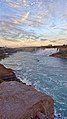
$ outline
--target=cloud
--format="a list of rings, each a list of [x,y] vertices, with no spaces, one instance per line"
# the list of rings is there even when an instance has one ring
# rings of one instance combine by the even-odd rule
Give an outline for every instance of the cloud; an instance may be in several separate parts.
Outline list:
[[[19,38],[21,41],[21,39],[25,40],[26,39],[27,40],[32,39],[33,40],[37,39],[36,35],[35,35],[34,31],[30,30],[32,31],[26,31],[26,29],[24,30],[25,29],[20,29],[19,26],[22,22],[22,21],[26,19],[27,15],[26,17],[23,18],[25,19],[19,20],[18,19],[17,23],[14,23],[13,19],[12,21],[8,20],[10,21],[0,21],[0,37],[4,38],[2,39],[11,40],[17,40],[18,42]]]
[[[37,0],[30,3],[29,4],[27,0],[19,0],[15,1],[11,0],[5,0],[5,2],[9,7],[16,8],[18,10],[19,7],[22,11],[24,8],[24,12],[27,8],[26,8],[28,4],[29,9],[31,5],[34,4],[35,8],[36,9],[37,9],[35,13],[34,18],[31,14],[30,16],[30,11],[26,11],[25,15],[22,14],[17,16],[17,18],[14,17],[12,20],[14,20],[12,22],[14,25],[13,26],[21,24],[25,22],[25,23],[31,27],[39,27],[45,24],[44,22],[44,18],[48,15],[47,9],[46,11],[45,7],[44,3],[46,3],[42,0],[43,1],[39,1]],[[45,8],[45,13],[44,11]],[[29,16],[29,20],[28,18]]]
[[[19,0],[15,1],[11,0],[5,0],[5,3],[10,7],[16,9],[18,9],[24,6],[27,6],[27,0]]]
[[[10,20],[8,16],[4,16],[4,20],[2,19],[0,19],[0,32],[6,32],[8,29],[8,31],[13,29],[19,25],[24,23],[27,19],[29,15],[29,12],[27,12],[24,16],[20,16],[22,17],[15,19],[17,18],[11,17]],[[8,18],[7,20],[5,19]]]
[[[8,21],[0,20],[0,32],[3,31],[1,32],[5,31],[4,32],[13,28],[15,25],[12,21]]]
[[[24,6],[28,6],[27,1],[26,0],[22,0]]]
[[[66,27],[65,21],[66,19],[66,15],[67,17],[66,11],[64,14],[64,8],[62,12],[61,10],[62,7],[59,1],[61,1],[62,0],[57,1],[59,0],[2,0],[4,1],[2,6],[4,6],[4,4],[7,9],[5,13],[4,12],[4,16],[3,18],[3,14],[1,19],[0,22],[0,36],[3,36],[1,37],[7,40],[11,40],[15,39],[16,40],[20,39],[24,40],[25,39],[30,40],[28,39],[36,40],[34,39],[39,40],[41,39],[39,38],[37,37],[40,36],[40,33],[43,34],[46,33],[44,34],[50,37],[52,35],[60,34],[64,35],[66,35],[61,33],[65,33],[64,32],[66,33],[67,28]],[[41,41],[45,41],[49,38],[46,37],[44,38],[42,38]],[[4,10],[6,9],[4,8],[3,8]],[[63,21],[64,18],[64,23]],[[60,23],[58,22],[61,21]],[[65,26],[62,25],[64,25],[65,23]],[[7,14],[8,12],[8,16]],[[7,11],[8,10],[10,11]],[[35,31],[32,31],[33,30]],[[43,33],[42,32],[43,30]]]
[[[42,38],[44,39],[39,39],[42,41],[47,41],[49,39]]]
[[[60,30],[58,29],[65,31],[67,31],[67,28],[63,27],[56,27],[52,28],[55,29]]]
[[[20,8],[21,3],[20,5],[20,3],[16,1],[17,2],[10,0],[5,0],[5,3],[10,7],[15,9]]]
[[[18,19],[13,20],[13,23],[17,25],[20,24],[24,23],[27,19],[29,16],[29,12],[26,13],[26,14]]]
[[[2,18],[0,21],[0,36],[7,40],[7,39],[11,39],[14,38],[12,39],[19,37],[20,35],[18,34],[21,34],[20,29],[18,30],[15,29],[18,28],[19,25],[24,23],[27,18],[28,18],[29,14],[29,12],[26,13],[26,14],[18,19],[14,19],[13,16],[11,19],[5,20],[5,15],[4,17],[4,21]],[[24,32],[21,33],[24,34]],[[7,16],[7,18],[8,18],[8,17]]]
[[[43,23],[38,19],[34,19],[32,20],[28,20],[28,24],[30,27],[37,28],[42,26],[43,25],[45,24]]]

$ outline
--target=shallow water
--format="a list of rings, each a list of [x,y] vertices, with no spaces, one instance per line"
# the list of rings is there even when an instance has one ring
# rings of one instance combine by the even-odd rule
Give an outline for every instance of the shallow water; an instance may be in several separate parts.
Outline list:
[[[48,94],[48,95],[52,96],[54,100],[55,110],[55,119],[67,119],[67,59],[63,59],[51,57],[47,56],[52,53],[50,52],[52,51],[44,50],[40,51],[42,50],[39,51],[35,53],[25,52],[19,52],[10,56],[10,57],[5,59],[1,61],[0,62],[1,63],[8,67],[12,68],[15,72],[17,76],[18,77],[24,81],[22,82],[26,82],[29,85],[34,85],[32,86],[36,88],[36,89]]]

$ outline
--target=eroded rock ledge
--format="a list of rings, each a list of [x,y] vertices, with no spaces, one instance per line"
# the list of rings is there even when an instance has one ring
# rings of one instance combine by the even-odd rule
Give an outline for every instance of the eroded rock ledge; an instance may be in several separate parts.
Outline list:
[[[0,65],[0,83],[4,81],[21,81],[17,79],[15,74],[12,69],[7,68],[1,64]]]
[[[49,96],[40,92],[39,92],[30,86],[27,86],[21,83],[15,81],[11,81],[9,82],[4,82],[0,84],[0,119],[30,119],[34,117],[35,117],[36,112],[38,112],[39,111],[43,113],[47,116],[48,116],[49,119],[53,119],[54,107],[53,103],[53,99]]]
[[[63,47],[59,48],[59,51],[58,52],[51,55],[49,56],[61,58],[66,58],[67,60],[67,47],[65,48],[61,48]]]
[[[54,103],[53,99],[49,96],[40,92],[39,92],[31,86],[24,85],[23,83],[19,82],[18,83],[16,78],[15,80],[16,77],[14,73],[13,70],[9,69],[7,69],[2,65],[0,65],[0,77],[10,82],[5,82],[3,79],[3,81],[0,85],[0,119],[44,119],[42,118],[35,118],[37,113],[38,114],[40,115],[41,114],[37,112],[40,112],[48,117],[48,119],[54,119]],[[7,80],[4,78],[2,77],[8,77]],[[12,76],[15,76],[14,78],[10,77]],[[45,119],[47,119],[46,117]]]

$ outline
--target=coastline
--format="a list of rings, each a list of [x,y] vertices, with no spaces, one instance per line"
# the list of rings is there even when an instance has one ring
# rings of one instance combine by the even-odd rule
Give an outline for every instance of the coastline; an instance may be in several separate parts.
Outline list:
[[[43,115],[45,115],[45,119],[53,119],[54,117],[54,102],[52,98],[53,97],[51,97],[47,95],[37,91],[36,89],[32,88],[32,86],[28,86],[17,78],[15,74],[12,69],[8,68],[7,68],[1,64],[0,65],[0,86],[1,100],[3,97],[4,101],[6,100],[6,97],[4,92],[6,91],[6,94],[8,94],[7,98],[8,101],[9,99],[9,102],[7,102],[7,105],[10,105],[10,110],[7,109],[6,106],[6,104],[5,101],[3,106],[2,99],[0,102],[1,107],[0,110],[1,114],[0,115],[0,119],[4,119],[4,117],[8,119],[12,116],[12,118],[10,119],[19,119],[20,117],[18,117],[19,115],[19,113],[15,111],[17,110],[15,109],[14,108],[14,106],[16,102],[17,99],[15,99],[15,95],[16,96],[20,95],[21,99],[21,100],[19,98],[18,102],[19,104],[17,105],[19,105],[20,113],[22,116],[21,117],[22,119],[27,119],[31,117],[32,115],[32,119],[36,119],[36,113],[40,113],[38,114],[42,113],[41,115],[45,114]],[[5,58],[10,56],[8,55],[12,55],[12,54],[17,52],[18,51],[22,51],[20,50],[26,51],[24,50],[31,52],[35,51],[39,48],[25,48],[27,49],[23,48],[22,50],[22,48],[18,50],[19,49],[7,48],[0,48],[0,60],[1,60]],[[27,93],[28,90],[30,90],[30,101],[32,101],[32,103],[26,98],[28,94]],[[18,95],[16,94],[15,90],[18,91],[19,87],[19,86],[23,87],[20,89],[20,91]],[[26,111],[24,111],[26,112],[22,111],[22,114],[21,114],[21,110],[23,110],[23,109],[23,105],[25,105],[27,106],[25,107]],[[23,95],[23,91],[25,92],[24,89],[25,91],[26,89],[26,93],[25,93],[24,94],[24,98],[22,98],[21,94]],[[20,105],[21,101],[22,100],[24,100],[22,103],[22,109]],[[5,111],[3,114],[3,112],[5,108],[6,108],[6,113],[5,115]],[[9,112],[9,117],[6,114],[7,114],[9,110],[10,114]],[[13,96],[15,101],[13,102],[12,102],[13,98]],[[14,109],[14,110],[12,113],[11,110],[12,109]],[[24,103],[25,101],[25,99],[27,103],[25,104]],[[10,92],[15,92],[14,96],[13,93]],[[9,91],[9,95],[7,92],[8,92],[9,89]],[[29,101],[29,105],[27,104]],[[32,107],[30,110],[30,106]],[[35,99],[33,98],[34,95]],[[17,109],[18,107],[18,106],[16,106]],[[8,86],[10,88],[8,89]],[[12,114],[15,113],[14,115]],[[31,91],[32,89],[32,93]],[[21,91],[22,93],[20,93]],[[10,95],[11,93],[11,97]],[[35,107],[34,105],[35,103]],[[25,113],[25,115],[23,114]],[[26,88],[23,88],[24,87]],[[32,95],[33,93],[33,96]],[[11,104],[12,103],[12,106]]]
[[[36,115],[38,115],[38,119],[40,116],[44,116],[45,119],[54,119],[54,100],[49,96],[38,91],[31,86],[30,85],[28,86],[19,79],[16,76],[13,70],[9,68],[6,68],[4,65],[0,64],[0,87],[1,99],[6,100],[6,98],[5,94],[7,94],[7,101],[8,99],[7,105],[10,105],[10,109],[9,110],[6,108],[6,104],[5,101],[3,105],[2,100],[0,102],[1,107],[0,110],[0,119],[4,119],[4,117],[8,119],[10,118],[13,119],[20,119],[19,113],[15,110],[17,109],[18,111],[18,107],[18,105],[19,107],[20,113],[22,119],[36,119]],[[0,60],[4,59],[5,58],[10,56],[8,55],[12,55],[12,54],[22,50],[25,51],[25,50],[31,52],[36,51],[36,48],[32,49],[34,48],[27,49],[29,48],[19,49],[20,50],[16,49],[7,48],[3,48],[1,49],[0,47],[0,51],[1,55]],[[22,109],[20,105],[21,101],[22,100],[23,100],[21,105],[22,105],[22,106]],[[17,101],[19,102],[17,107],[17,103],[15,106],[16,101]],[[20,89],[18,88],[21,87],[20,91],[18,92],[20,93],[16,92]],[[20,95],[21,98],[19,99],[18,95]],[[23,112],[23,107],[26,110],[24,111]],[[29,91],[30,93],[30,99],[29,98]],[[24,92],[24,97],[22,97],[22,96]],[[17,96],[18,98],[18,100],[17,100],[17,98],[14,98]],[[9,112],[9,113],[7,116],[6,114]],[[14,109],[13,113],[11,110],[13,110]],[[25,101],[26,99],[26,103],[24,103]],[[24,107],[23,105],[27,105],[25,106]],[[13,99],[14,101],[14,102],[12,101]],[[12,93],[15,92],[14,94]],[[28,100],[27,98],[28,95]],[[9,91],[9,95],[8,93]],[[27,103],[29,102],[29,104]],[[34,105],[35,103],[35,107]],[[4,114],[3,112],[4,110]],[[29,101],[31,102],[28,101],[31,100]]]
[[[0,65],[0,95],[1,93],[0,98],[1,96],[0,101],[0,119],[4,119],[4,117],[8,119],[10,118],[13,119],[20,119],[20,116],[23,119],[36,119],[36,112],[38,116],[39,117],[43,117],[43,115],[45,119],[54,119],[54,102],[52,98],[52,97],[49,96],[38,91],[31,86],[28,86],[24,83],[20,81],[16,78],[15,74],[12,69],[9,69],[5,67],[1,64]],[[9,106],[9,109],[6,107]],[[8,112],[8,116],[7,114]]]
[[[0,47],[0,60],[1,60],[5,58],[10,56],[8,55],[12,55],[12,54],[17,52],[17,49],[15,48],[10,48],[4,47]]]
[[[59,48],[59,51],[56,53],[49,55],[53,57],[63,58],[67,59],[67,47],[65,48]]]
[[[51,58],[50,56],[49,58]],[[55,59],[54,57],[53,59]],[[12,56],[13,56],[13,55],[12,54]],[[4,62],[4,64],[5,64],[5,63]]]
[[[67,45],[63,46],[55,46],[50,45],[46,46],[35,46],[31,47],[33,46],[29,47],[24,47],[14,48],[4,47],[0,47],[0,60],[4,59],[5,58],[10,56],[8,55],[12,55],[14,53],[22,51],[25,52],[36,52],[38,50],[42,49],[43,50],[47,48],[57,48],[59,51],[56,53],[51,55],[51,56],[58,57],[63,57],[67,58]]]

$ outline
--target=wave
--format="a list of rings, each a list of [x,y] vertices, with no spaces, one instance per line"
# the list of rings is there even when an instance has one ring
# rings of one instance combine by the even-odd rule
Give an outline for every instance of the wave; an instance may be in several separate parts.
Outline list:
[[[33,83],[25,78],[23,79],[19,77],[17,78],[21,80],[19,81],[21,81],[27,85],[33,85],[31,84]]]
[[[43,49],[38,50],[35,54],[38,55],[43,55],[48,56],[52,54],[57,52],[57,48],[49,48],[51,49],[47,48],[43,50]]]

